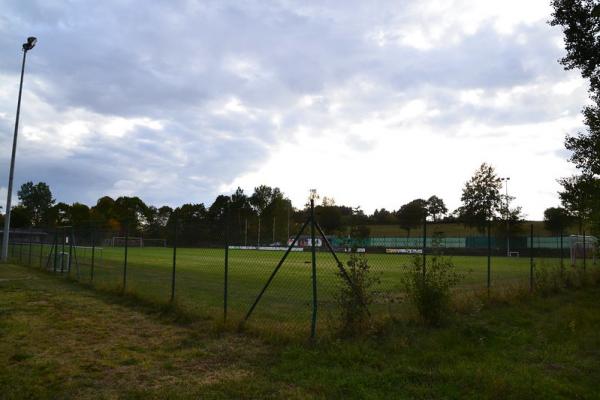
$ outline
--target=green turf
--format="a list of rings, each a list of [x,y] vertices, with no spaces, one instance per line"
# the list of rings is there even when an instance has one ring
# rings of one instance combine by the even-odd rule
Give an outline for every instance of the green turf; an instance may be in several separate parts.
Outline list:
[[[279,330],[306,333],[309,328],[312,310],[311,265],[311,252],[292,252],[282,266],[249,320],[255,326],[269,325]],[[178,305],[197,315],[219,317],[223,315],[224,292],[224,249],[190,248],[178,248],[177,253],[175,298]],[[228,299],[228,320],[233,323],[241,321],[284,253],[275,251],[229,250]],[[173,250],[169,248],[128,248],[127,276],[126,281],[127,291],[145,300],[157,303],[169,303],[171,293]],[[70,277],[106,289],[122,289],[124,282],[124,248],[107,247],[95,252],[93,282],[91,266],[92,249],[78,249],[72,256]],[[402,294],[402,275],[414,256],[385,254],[365,254],[372,270],[381,280],[375,289],[377,293],[376,302],[371,306],[373,314],[383,316],[400,312],[403,305],[392,301]],[[335,295],[341,282],[336,273],[339,269],[330,253],[317,253],[318,327],[326,330],[336,312]],[[491,261],[491,277],[492,289],[509,285],[528,285],[530,273],[530,259],[525,257],[493,257]],[[487,258],[478,256],[453,256],[456,268],[464,277],[458,289],[462,291],[484,289],[487,284]],[[12,261],[44,268],[53,265],[55,257],[48,257],[50,246],[32,246],[24,245],[11,248]],[[560,259],[535,259],[536,265],[559,265]],[[349,257],[343,253],[338,255],[344,263]],[[61,270],[61,261],[59,257],[57,269]],[[67,269],[67,258],[65,257],[65,272]]]
[[[229,332],[214,332],[212,323],[205,321],[186,323],[122,297],[96,292],[30,268],[0,264],[0,399],[13,399],[288,399],[597,399],[600,376],[600,327],[599,288],[592,287],[543,298],[529,297],[509,304],[480,307],[467,314],[454,315],[444,327],[429,329],[413,322],[391,321],[372,337],[311,342],[282,342]]]

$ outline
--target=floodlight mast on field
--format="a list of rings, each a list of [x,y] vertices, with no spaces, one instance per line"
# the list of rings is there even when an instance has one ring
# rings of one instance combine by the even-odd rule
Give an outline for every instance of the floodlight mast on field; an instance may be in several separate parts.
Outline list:
[[[506,177],[504,178],[500,178],[505,182],[505,186],[506,208],[506,219],[507,251],[507,256],[510,256],[510,242],[509,221],[509,207],[508,186],[508,182],[510,179],[510,177]]]
[[[9,235],[11,211],[11,200],[13,180],[17,142],[20,108],[25,64],[27,52],[35,46],[37,42],[37,38],[33,37],[28,37],[27,42],[22,45],[23,55],[19,91],[13,140],[11,160],[8,186],[7,199],[5,207],[5,215],[3,235],[2,246],[2,251],[1,258],[4,263],[8,260],[8,253]]]

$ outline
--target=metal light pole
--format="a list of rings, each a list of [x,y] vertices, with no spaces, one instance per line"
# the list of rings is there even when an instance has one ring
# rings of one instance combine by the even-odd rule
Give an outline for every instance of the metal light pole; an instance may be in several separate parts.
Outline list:
[[[33,48],[38,40],[34,37],[28,37],[27,42],[22,45],[23,53],[22,65],[19,90],[17,107],[15,124],[11,158],[7,196],[3,235],[2,246],[2,251],[1,258],[4,263],[8,260],[8,253],[9,235],[11,211],[11,200],[13,181],[18,131],[21,99],[25,64],[27,52]]]
[[[510,179],[510,177],[506,177],[501,179],[505,182],[506,212],[505,216],[506,218],[506,227],[507,247],[507,256],[510,256],[510,241],[509,220],[509,207],[508,186],[508,182]]]

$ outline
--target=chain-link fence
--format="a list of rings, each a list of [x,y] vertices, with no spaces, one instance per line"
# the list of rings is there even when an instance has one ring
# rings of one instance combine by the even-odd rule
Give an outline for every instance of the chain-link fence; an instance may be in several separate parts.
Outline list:
[[[461,277],[457,292],[481,292],[490,294],[514,285],[534,292],[540,279],[548,279],[545,271],[552,270],[563,272],[574,267],[583,272],[596,267],[597,240],[594,236],[557,234],[551,236],[536,225],[523,224],[508,228],[502,221],[463,231],[455,226],[448,232],[443,225],[425,223],[402,236],[339,237],[322,231],[313,213],[307,213],[307,220],[291,234],[287,242],[274,242],[262,245],[259,238],[253,238],[228,216],[198,240],[191,242],[181,239],[185,228],[175,221],[167,238],[143,238],[125,228],[113,229],[59,227],[48,229],[17,230],[10,235],[9,261],[42,269],[105,290],[123,292],[149,303],[160,305],[175,305],[178,309],[201,318],[212,318],[233,326],[240,325],[278,335],[305,336],[325,335],[340,328],[340,295],[345,287],[355,291],[353,278],[349,278],[349,262],[354,254],[367,262],[371,279],[368,313],[373,318],[399,317],[408,310],[404,285],[407,266],[422,265],[426,268],[428,258],[441,255],[448,257]]]

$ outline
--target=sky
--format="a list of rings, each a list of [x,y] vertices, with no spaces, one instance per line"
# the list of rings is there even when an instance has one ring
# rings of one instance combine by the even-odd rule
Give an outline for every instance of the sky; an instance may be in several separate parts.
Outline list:
[[[510,176],[508,191],[529,219],[542,219],[544,209],[559,205],[557,179],[575,173],[563,144],[565,135],[584,129],[581,109],[588,101],[587,84],[576,71],[565,71],[557,61],[565,54],[561,29],[548,24],[552,10],[548,0],[469,1],[465,0],[385,1],[176,1],[106,0],[100,1],[0,0],[0,207],[5,203],[23,44],[27,36],[38,36],[38,44],[27,56],[16,165],[14,194],[24,181],[47,182],[58,201],[92,204],[101,196],[137,195],[150,205],[210,204],[218,194],[229,194],[239,186],[249,194],[260,184],[280,187],[298,208],[303,206],[311,188],[343,205],[359,206],[368,213],[377,208],[396,209],[412,199],[439,195],[451,210],[459,206],[462,187],[483,161],[493,165],[501,177]]]

